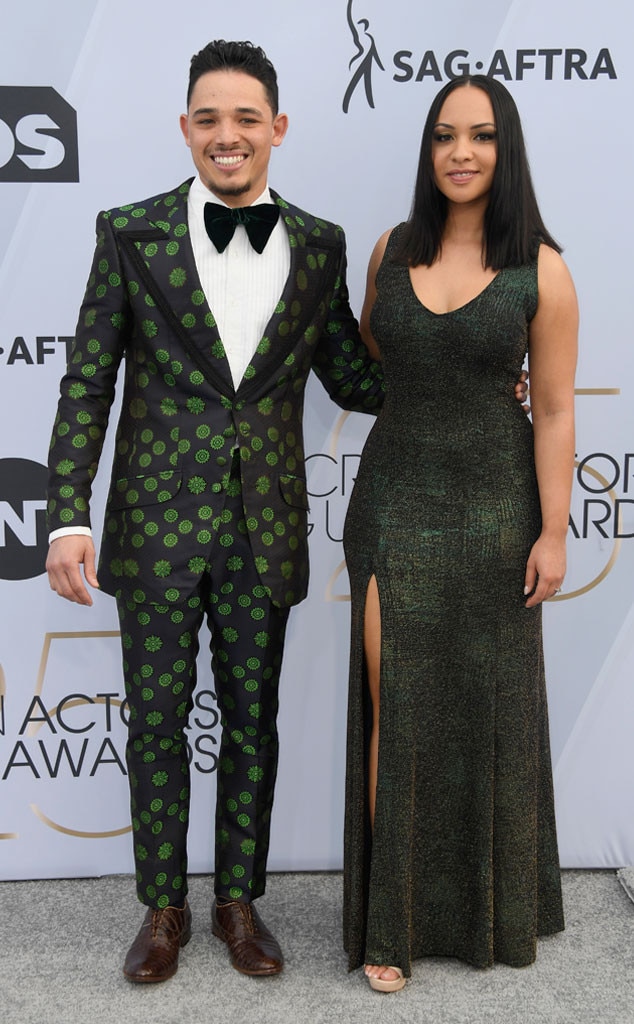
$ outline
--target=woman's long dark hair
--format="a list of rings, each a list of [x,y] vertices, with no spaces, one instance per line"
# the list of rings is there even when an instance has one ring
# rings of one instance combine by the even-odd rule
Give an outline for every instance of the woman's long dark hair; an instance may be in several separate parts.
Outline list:
[[[448,208],[448,201],[435,184],[431,153],[434,129],[445,99],[454,89],[470,85],[480,88],[489,96],[493,109],[497,138],[497,157],[493,180],[484,219],[483,260],[485,266],[497,270],[503,267],[524,265],[534,259],[541,241],[561,253],[561,248],[548,232],[542,221],[532,183],[519,114],[514,101],[507,89],[495,79],[482,75],[466,75],[449,81],[433,100],[424,126],[412,209],[395,256],[395,261],[413,265],[431,265],[440,253]]]

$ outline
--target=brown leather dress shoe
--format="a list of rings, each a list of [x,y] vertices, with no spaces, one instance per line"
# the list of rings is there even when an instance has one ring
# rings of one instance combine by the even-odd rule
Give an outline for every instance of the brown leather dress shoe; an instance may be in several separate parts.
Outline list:
[[[161,910],[152,908],[148,908],[144,921],[126,957],[123,969],[124,974],[130,981],[140,983],[154,983],[166,980],[176,973],[180,948],[186,945],[191,936],[191,912],[187,901],[183,908],[169,907]]]
[[[226,943],[229,948],[232,966],[242,973],[255,976],[266,976],[279,974],[283,967],[283,957],[279,944],[263,923],[253,904],[234,901],[220,905],[214,900],[211,913],[213,934]]]

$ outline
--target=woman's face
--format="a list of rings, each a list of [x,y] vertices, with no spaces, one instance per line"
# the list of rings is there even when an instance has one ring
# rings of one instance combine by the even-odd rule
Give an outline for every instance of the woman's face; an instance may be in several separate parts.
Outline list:
[[[497,136],[492,104],[486,92],[476,86],[469,84],[455,88],[444,101],[433,131],[431,153],[435,184],[451,203],[464,204],[487,199],[492,185],[497,157]]]

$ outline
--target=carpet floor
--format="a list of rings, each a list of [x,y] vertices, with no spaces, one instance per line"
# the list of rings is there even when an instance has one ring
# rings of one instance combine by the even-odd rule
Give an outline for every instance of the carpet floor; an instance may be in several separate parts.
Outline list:
[[[348,975],[341,945],[341,876],[337,873],[273,874],[258,906],[267,924],[281,942],[287,960],[282,975],[262,980],[243,976],[229,966],[226,947],[210,934],[209,919],[211,879],[196,875],[190,881],[190,900],[194,917],[194,936],[181,955],[177,976],[160,985],[130,985],[121,974],[122,961],[144,914],[134,895],[130,876],[0,883],[0,1020],[5,1024],[216,1024],[397,1024],[634,1024],[634,905],[613,871],[564,871],[565,933],[540,941],[536,964],[520,970],[498,965],[488,970],[475,970],[453,959],[427,959],[415,962],[412,979],[399,994],[372,993],[360,970]]]

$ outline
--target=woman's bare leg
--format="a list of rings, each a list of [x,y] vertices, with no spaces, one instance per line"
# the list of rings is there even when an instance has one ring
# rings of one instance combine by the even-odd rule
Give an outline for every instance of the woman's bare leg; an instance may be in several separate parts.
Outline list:
[[[368,685],[372,707],[372,728],[369,747],[368,768],[368,799],[371,824],[374,828],[378,765],[380,698],[381,634],[381,615],[379,595],[376,577],[372,576],[368,585],[364,618],[364,651]],[[365,964],[365,975],[370,978],[378,978],[384,981],[392,981],[399,978],[399,974],[390,966]]]
[[[372,707],[372,728],[369,749],[368,772],[368,792],[370,820],[373,828],[376,800],[378,761],[380,698],[381,625],[381,615],[378,589],[375,576],[371,576],[367,589],[364,622],[364,652],[368,684]]]

